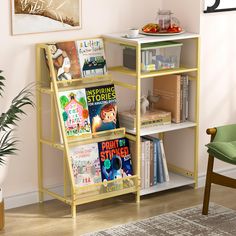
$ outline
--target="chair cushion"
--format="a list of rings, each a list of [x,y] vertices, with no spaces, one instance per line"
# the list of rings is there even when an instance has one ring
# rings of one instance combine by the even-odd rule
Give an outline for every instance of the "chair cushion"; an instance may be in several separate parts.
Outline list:
[[[223,160],[221,161],[227,162],[232,164],[236,164],[236,141],[228,142],[219,142],[215,141],[217,142],[212,142],[206,145],[208,148],[208,153],[212,155],[218,159]]]

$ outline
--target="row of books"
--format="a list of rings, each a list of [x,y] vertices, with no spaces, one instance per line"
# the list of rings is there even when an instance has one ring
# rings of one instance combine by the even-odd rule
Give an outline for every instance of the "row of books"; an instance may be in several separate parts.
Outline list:
[[[119,128],[119,124],[117,114],[117,108],[115,88],[113,84],[109,85],[99,86],[83,89],[78,89],[63,91],[59,92],[60,107],[60,111],[63,119],[65,129],[67,136],[79,136],[83,134],[86,134]]]
[[[171,112],[172,122],[177,123],[183,122],[189,119],[189,80],[188,75],[167,75],[165,76],[155,77],[153,81],[153,95],[158,96],[159,96],[159,101],[154,104],[156,105],[154,105],[156,109],[162,109]]]
[[[160,183],[168,182],[169,180],[169,175],[166,158],[164,147],[162,139],[156,138],[149,136],[145,136],[142,138],[141,145],[141,189],[145,189],[159,184]],[[131,141],[130,143],[131,155],[135,155],[135,143]]]
[[[133,171],[130,151],[129,144],[129,140],[126,138],[121,138],[100,142],[83,145],[72,147],[70,147],[69,151],[72,165],[73,177],[74,177],[75,185],[79,187],[97,183],[107,181],[123,178],[133,175]]]
[[[107,74],[107,69],[104,48],[104,43],[101,38],[92,39],[71,41],[52,43],[48,44],[50,51],[50,55],[52,59],[55,72],[57,76],[57,80],[61,81],[64,80],[70,80],[83,77],[90,77]],[[45,55],[48,62],[49,56],[45,50]]]

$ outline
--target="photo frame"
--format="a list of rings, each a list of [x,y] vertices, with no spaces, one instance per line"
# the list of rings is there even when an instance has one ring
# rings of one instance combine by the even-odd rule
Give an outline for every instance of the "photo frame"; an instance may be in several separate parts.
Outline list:
[[[236,1],[234,0],[204,0],[204,13],[225,12],[223,11],[235,11],[236,9]]]
[[[35,33],[50,32],[68,30],[81,29],[81,0],[11,0],[12,18],[12,35]]]

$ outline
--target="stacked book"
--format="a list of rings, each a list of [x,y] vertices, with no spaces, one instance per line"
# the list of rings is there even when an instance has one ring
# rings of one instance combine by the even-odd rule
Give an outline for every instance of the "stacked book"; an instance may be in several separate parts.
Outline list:
[[[157,109],[153,110],[147,110],[147,112],[145,114],[141,115],[141,128],[145,128],[153,126],[169,124],[171,123],[171,112]],[[126,127],[127,129],[134,130],[135,132],[136,126],[136,111],[134,110],[130,110],[132,111],[127,111],[119,112],[119,118],[120,126],[122,127]]]
[[[152,187],[161,183],[163,183],[169,181],[169,175],[166,158],[164,147],[162,139],[156,138],[149,136],[144,136],[141,142],[141,189],[144,189]],[[130,143],[130,148],[131,154],[134,158],[135,154],[135,144],[132,140]]]

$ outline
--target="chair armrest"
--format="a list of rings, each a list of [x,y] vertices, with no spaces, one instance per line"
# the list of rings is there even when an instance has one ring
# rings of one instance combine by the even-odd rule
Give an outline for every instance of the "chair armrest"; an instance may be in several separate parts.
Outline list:
[[[217,129],[215,128],[208,128],[206,131],[207,134],[210,135],[215,135],[217,131]]]
[[[211,135],[211,140],[212,142],[216,134],[217,130],[217,128],[208,128],[206,131],[207,134],[210,135]]]

